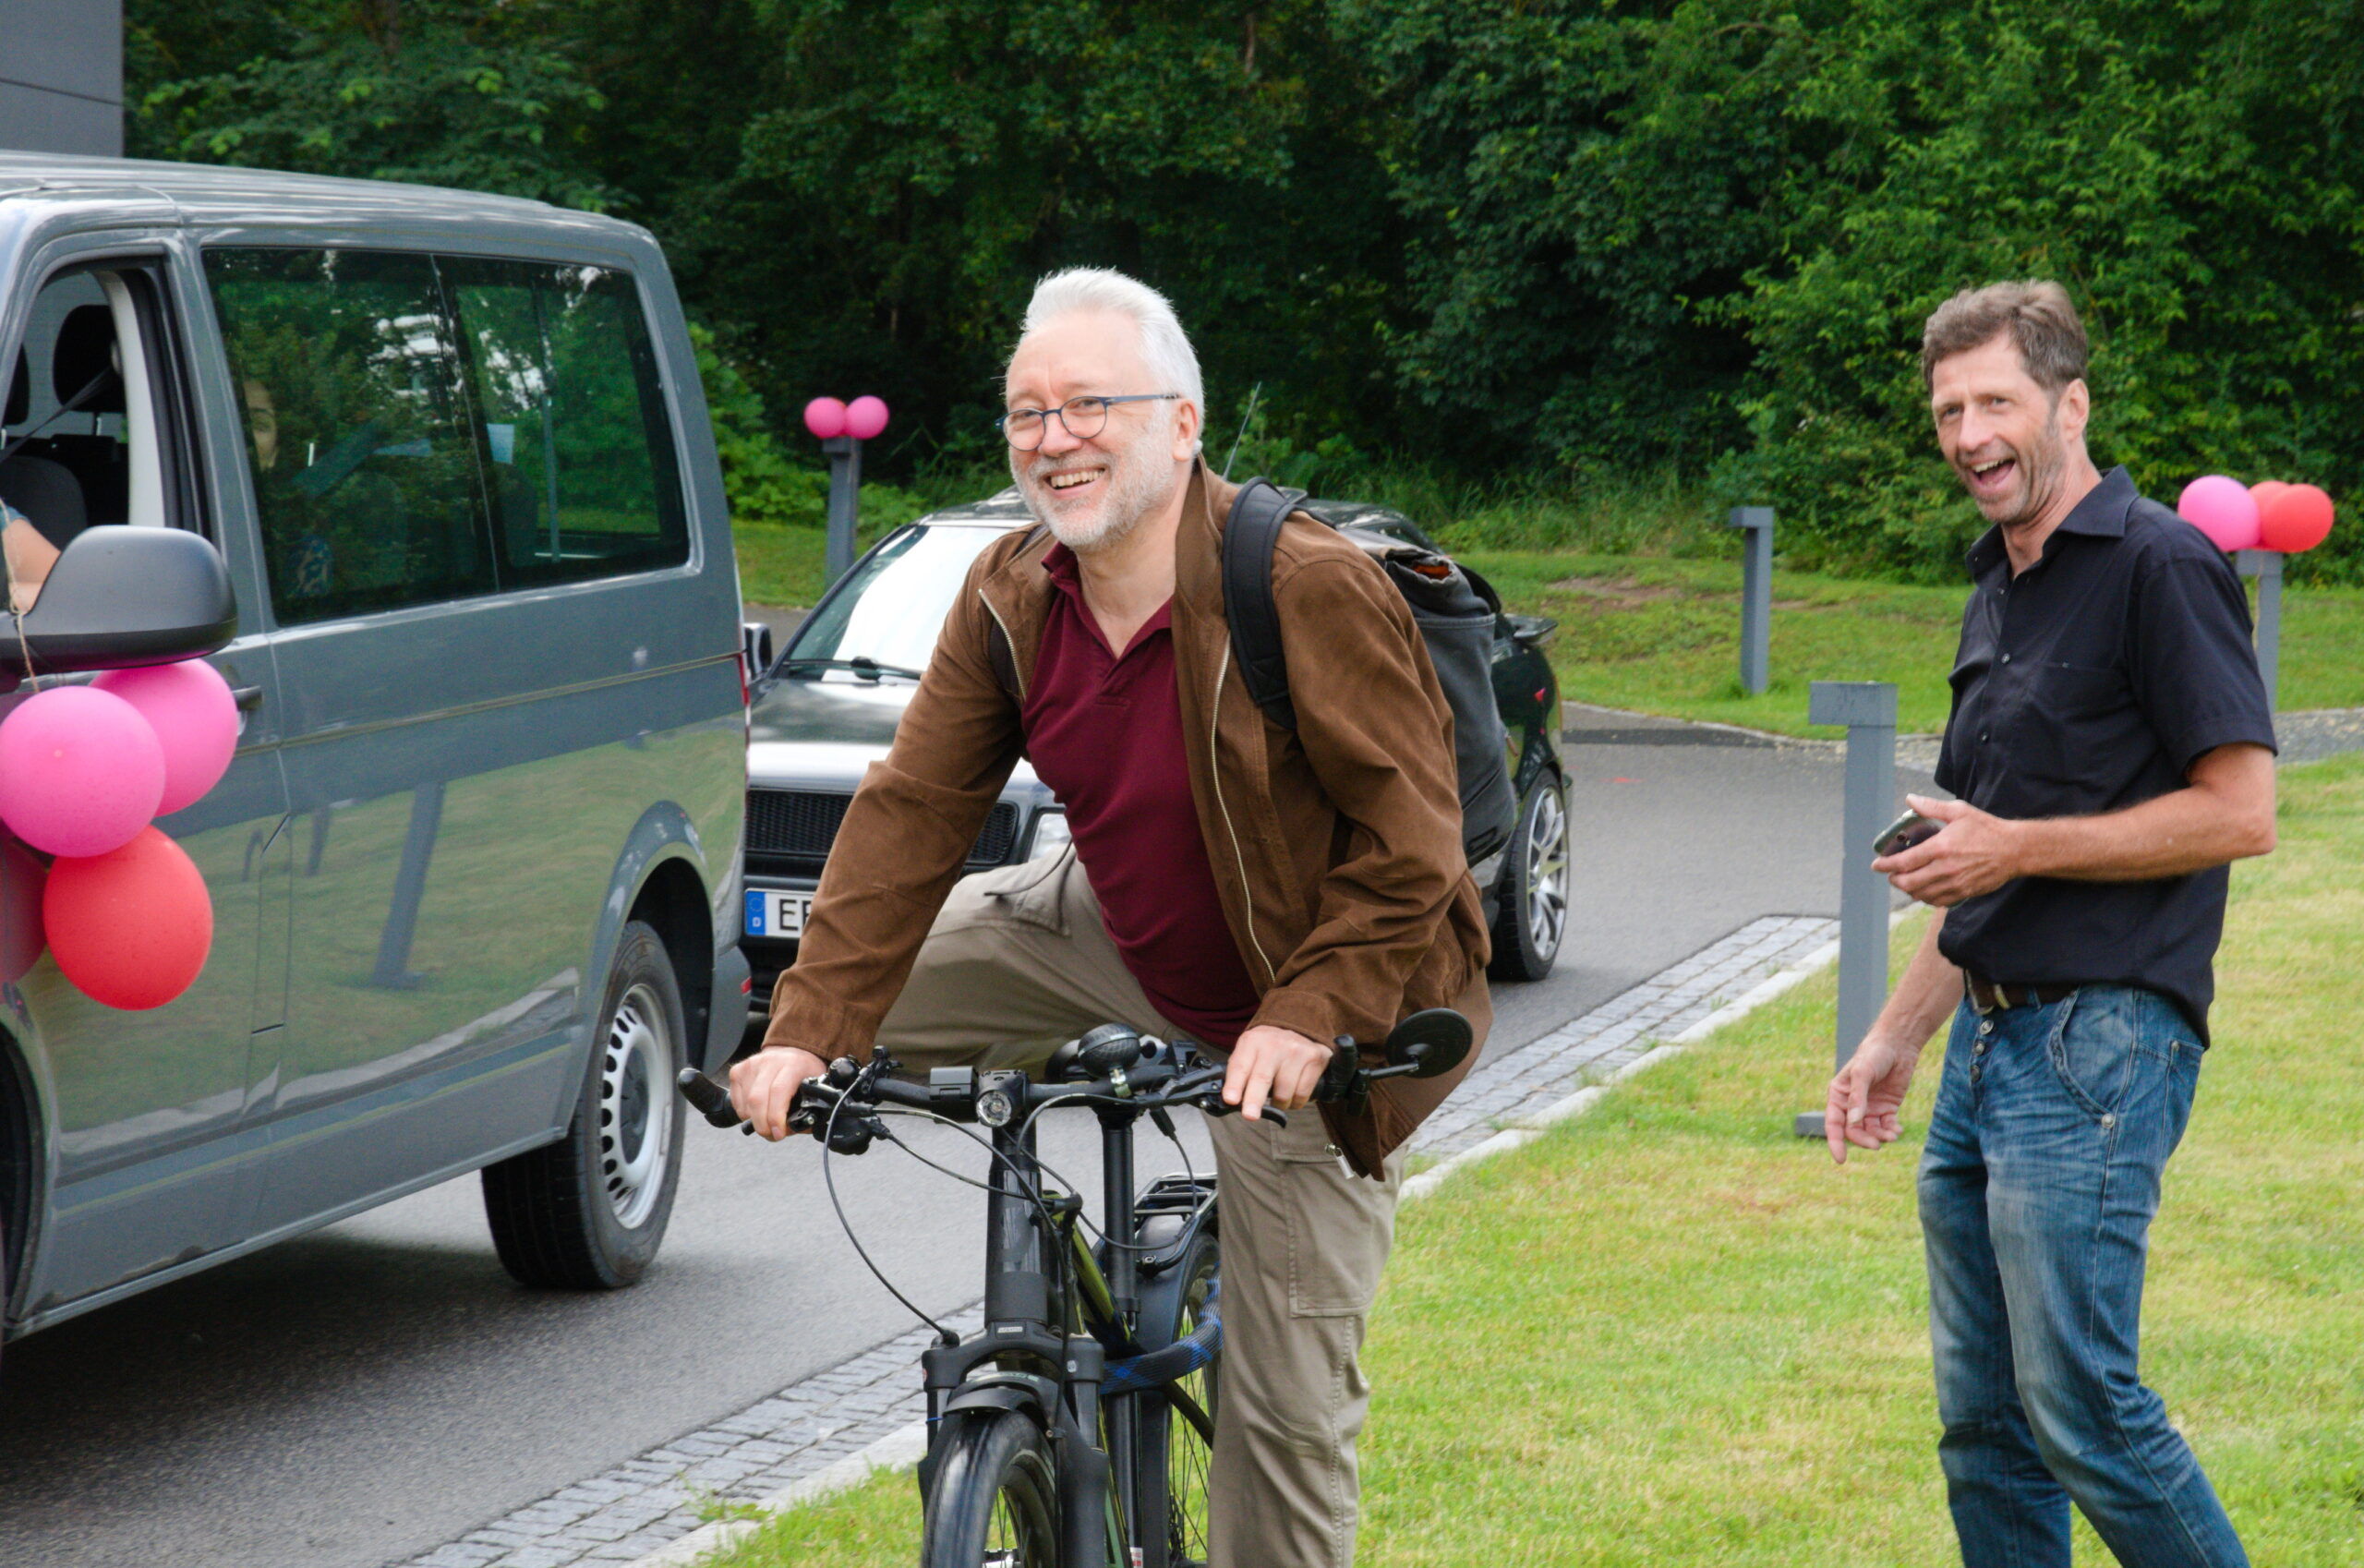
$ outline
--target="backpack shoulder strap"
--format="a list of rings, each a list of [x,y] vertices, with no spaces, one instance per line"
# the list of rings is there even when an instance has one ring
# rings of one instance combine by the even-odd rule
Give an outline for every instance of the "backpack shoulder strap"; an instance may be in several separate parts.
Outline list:
[[[1224,533],[1222,570],[1224,607],[1235,657],[1250,697],[1277,723],[1292,730],[1296,728],[1272,579],[1274,552],[1283,523],[1302,497],[1260,476],[1249,480],[1235,496]]]
[[[997,618],[988,617],[989,623],[986,631],[987,657],[997,683],[1015,706],[1021,703],[1021,695],[1014,654],[1006,633]],[[1032,549],[1047,531],[1045,525],[1037,523],[1028,534],[1016,553],[1021,557]]]

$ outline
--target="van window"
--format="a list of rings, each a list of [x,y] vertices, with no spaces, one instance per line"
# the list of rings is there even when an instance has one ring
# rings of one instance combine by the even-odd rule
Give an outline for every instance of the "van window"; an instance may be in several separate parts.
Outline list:
[[[227,348],[233,386],[242,407],[273,605],[283,624],[496,591],[498,585],[486,523],[473,418],[434,260],[427,256],[363,250],[216,249],[207,252],[208,273]]]
[[[636,290],[629,276],[596,268],[440,258],[481,428],[501,576],[505,585],[615,574],[682,563],[689,555],[686,519],[664,399]]]
[[[0,608],[30,609],[64,547],[91,525],[199,527],[186,444],[178,367],[166,329],[163,291],[152,263],[127,259],[79,264],[47,279],[33,297],[25,337],[0,376],[0,554],[7,583]]]

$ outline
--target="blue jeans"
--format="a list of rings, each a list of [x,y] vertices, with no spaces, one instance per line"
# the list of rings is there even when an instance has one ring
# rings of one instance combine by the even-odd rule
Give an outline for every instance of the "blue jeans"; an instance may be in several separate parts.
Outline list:
[[[1980,1017],[1965,1002],[1954,1021],[1917,1184],[1928,1272],[1944,1474],[1966,1568],[2069,1568],[2072,1499],[2119,1562],[2131,1568],[2230,1568],[2249,1561],[2200,1464],[2138,1374],[2137,1344],[2149,1224],[2157,1209],[2163,1171],[2189,1118],[2202,1048],[2179,1009],[2155,992],[2123,986],[2088,986],[2050,1006],[2011,1007]]]

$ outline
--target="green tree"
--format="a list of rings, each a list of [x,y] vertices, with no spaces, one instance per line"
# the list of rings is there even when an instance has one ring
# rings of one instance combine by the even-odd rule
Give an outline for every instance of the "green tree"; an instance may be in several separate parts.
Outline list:
[[[1903,0],[1870,0],[1817,32],[1792,113],[1823,129],[1826,155],[1793,166],[1772,202],[1782,219],[1775,245],[1726,309],[1755,346],[1750,447],[1726,468],[1727,487],[1778,501],[1831,561],[1877,569],[1949,575],[1982,524],[1935,458],[1916,357],[1920,321],[1956,289],[2004,278],[2045,274],[2069,285],[2094,341],[2095,458],[2127,463],[2144,489],[2169,501],[2199,473],[2312,480],[2356,491],[2364,446],[2364,229],[2358,199],[2364,183],[2364,20],[2352,0],[2281,3],[2069,4],[2036,9],[1990,2],[1936,14]],[[2352,525],[2310,569],[2349,574],[2364,558]]]
[[[1739,430],[1731,407],[1750,361],[1744,331],[1713,310],[1763,259],[1778,222],[1766,199],[1794,161],[1798,132],[1784,112],[1804,53],[1793,24],[1757,20],[1762,6],[1541,0],[1341,0],[1335,9],[1392,109],[1386,155],[1393,196],[1411,221],[1405,320],[1390,343],[1405,397],[1481,457],[1496,464],[1703,464]]]
[[[488,0],[227,0],[203,8],[133,0],[128,14],[130,75],[135,87],[127,139],[134,154],[459,187],[530,197],[594,211],[607,205],[610,189],[585,158],[588,122],[604,102],[546,29],[541,6]]]

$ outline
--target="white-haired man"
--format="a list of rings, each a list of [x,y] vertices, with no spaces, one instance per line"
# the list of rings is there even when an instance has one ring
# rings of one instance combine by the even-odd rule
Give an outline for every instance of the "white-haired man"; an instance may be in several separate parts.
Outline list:
[[[795,965],[778,983],[765,1048],[732,1069],[733,1100],[766,1138],[784,1137],[794,1088],[830,1057],[886,1046],[905,1065],[1032,1065],[1080,1030],[1113,1019],[1228,1052],[1224,1096],[1240,1113],[1209,1121],[1220,1164],[1225,1362],[1209,1491],[1213,1564],[1344,1568],[1352,1562],[1357,1491],[1354,1446],[1369,1398],[1356,1356],[1389,1246],[1404,1140],[1455,1080],[1386,1082],[1359,1114],[1331,1105],[1277,1127],[1260,1109],[1307,1106],[1338,1035],[1376,1042],[1409,1010],[1453,1005],[1485,1030],[1487,935],[1463,852],[1450,713],[1403,599],[1363,552],[1301,515],[1282,529],[1272,580],[1284,645],[1321,650],[1289,665],[1296,730],[1268,720],[1233,667],[1218,559],[1232,488],[1198,460],[1205,407],[1195,354],[1164,298],[1121,273],[1076,269],[1041,283],[1007,371],[1005,428],[1019,489],[1043,525],[991,548],[971,571],[888,757],[867,776],[840,828]],[[1075,850],[1060,860],[954,883],[1007,773],[1021,751],[1067,807]]]

